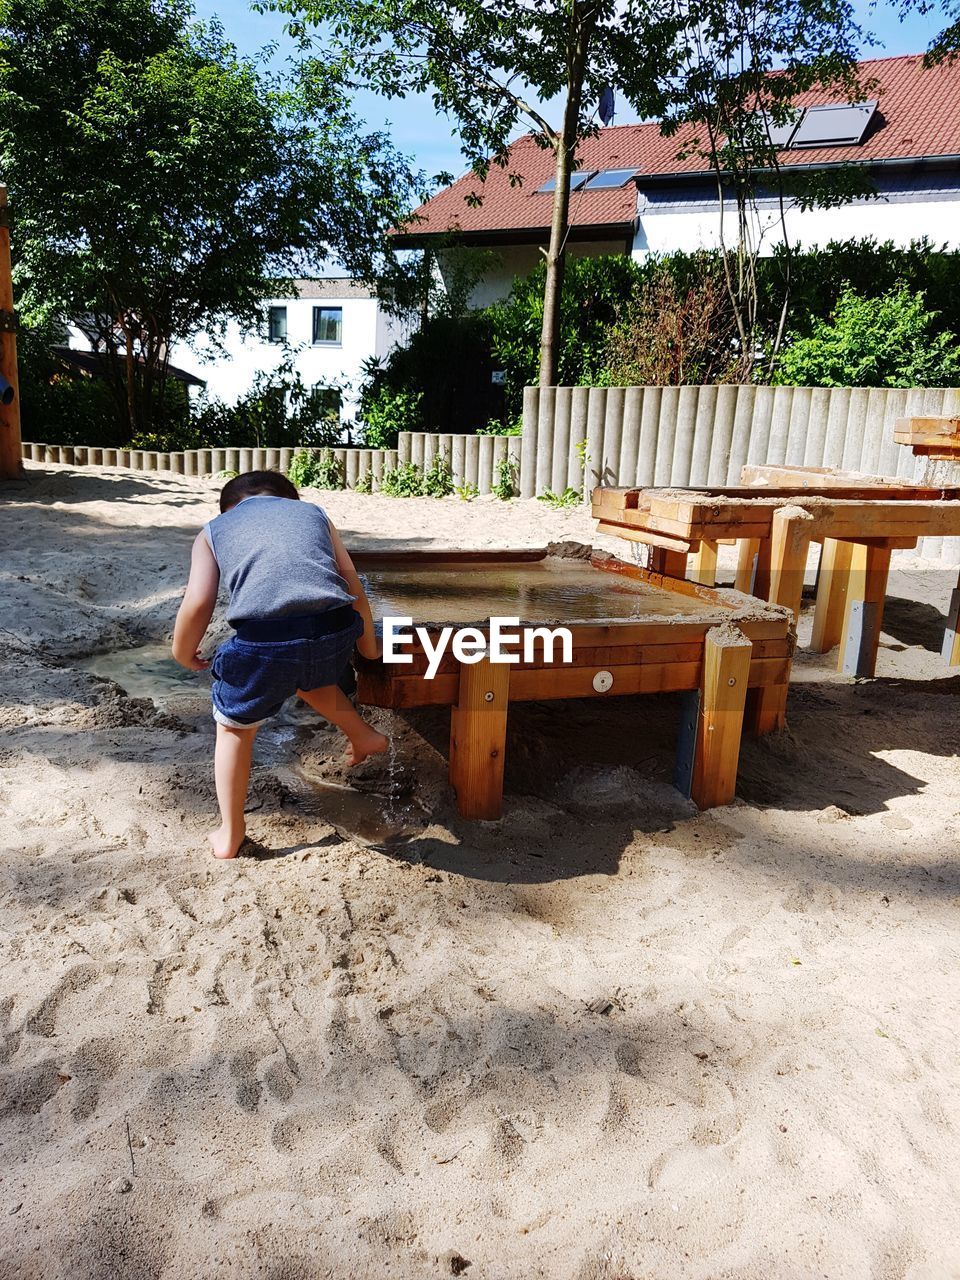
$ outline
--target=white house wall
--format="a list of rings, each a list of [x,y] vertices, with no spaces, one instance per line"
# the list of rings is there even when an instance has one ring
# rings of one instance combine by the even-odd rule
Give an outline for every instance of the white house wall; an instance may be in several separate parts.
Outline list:
[[[363,364],[371,357],[383,358],[403,335],[402,326],[381,313],[376,297],[328,297],[276,298],[264,303],[264,311],[270,306],[287,307],[287,345],[270,342],[263,333],[245,333],[235,322],[228,325],[221,353],[205,346],[180,343],[171,346],[171,362],[206,380],[208,395],[231,404],[248,391],[258,373],[275,371],[289,354],[297,371],[308,386],[339,387],[342,393],[342,416],[345,423],[354,419]],[[312,344],[313,307],[342,307],[342,342],[338,345]]]
[[[482,278],[469,295],[469,307],[480,309],[507,298],[516,279],[528,276],[544,258],[540,248],[536,243],[498,247],[480,251],[473,249],[464,250],[467,261],[482,254],[477,260],[483,264]],[[625,238],[614,241],[572,241],[568,243],[567,251],[570,257],[597,257],[626,252],[627,244]],[[453,249],[438,255],[441,276],[448,289],[459,265],[458,251]]]
[[[789,206],[784,219],[788,239],[793,247],[823,245],[830,241],[870,237],[904,246],[924,235],[936,245],[946,244],[953,249],[960,248],[960,190],[944,185],[927,190],[898,190],[878,199],[860,200],[837,208],[804,210]],[[632,254],[639,259],[653,253],[719,248],[721,226],[720,210],[717,200],[670,198],[669,193],[645,195],[641,193],[638,206],[638,222]],[[762,201],[757,212],[754,233],[759,242],[761,253],[770,253],[783,238],[779,209],[772,201]],[[736,213],[731,204],[724,209],[724,240],[728,245],[737,243]]]

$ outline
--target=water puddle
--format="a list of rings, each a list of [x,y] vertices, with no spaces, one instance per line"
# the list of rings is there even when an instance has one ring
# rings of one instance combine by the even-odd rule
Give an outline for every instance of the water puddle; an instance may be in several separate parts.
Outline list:
[[[208,694],[210,678],[208,673],[187,670],[174,661],[167,644],[148,644],[130,648],[97,654],[79,661],[76,665],[81,669],[111,680],[122,687],[130,697],[151,699],[160,710],[169,710],[173,702],[186,696]]]
[[[427,819],[418,805],[400,798],[402,786],[395,742],[393,738],[381,791],[361,790],[327,780],[297,759],[301,750],[315,744],[318,732],[335,741],[322,720],[296,698],[289,699],[277,716],[259,730],[255,751],[258,762],[272,766],[290,766],[318,799],[323,817],[342,834],[374,847],[402,844],[420,835]],[[79,668],[115,682],[131,697],[150,699],[160,710],[172,712],[183,708],[184,700],[209,697],[210,673],[187,671],[172,659],[168,645],[153,643],[91,656],[76,663]],[[341,751],[346,740],[336,738],[336,751]]]

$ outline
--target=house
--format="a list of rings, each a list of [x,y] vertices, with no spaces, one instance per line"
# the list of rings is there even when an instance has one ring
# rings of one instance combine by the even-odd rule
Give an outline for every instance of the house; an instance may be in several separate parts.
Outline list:
[[[814,91],[797,99],[797,119],[779,131],[779,165],[784,169],[828,170],[853,163],[866,168],[877,195],[834,208],[805,210],[788,203],[781,223],[780,199],[770,189],[756,201],[754,234],[762,252],[770,252],[785,230],[790,244],[810,246],[836,239],[871,236],[904,245],[921,236],[960,249],[960,62],[925,68],[921,54],[866,61],[860,65],[865,79],[875,81],[874,95],[865,103],[842,103]],[[701,155],[678,158],[686,132],[666,138],[656,123],[605,127],[581,144],[571,190],[568,252],[573,256],[630,253],[639,258],[654,253],[719,247],[722,221],[716,174],[705,168]],[[529,273],[540,259],[540,248],[548,243],[553,189],[553,155],[528,134],[511,145],[507,167],[492,166],[484,181],[468,173],[418,209],[409,225],[393,239],[398,248],[437,246],[440,271],[449,271],[457,255],[448,245],[489,250],[489,263],[470,300],[479,307],[506,296],[515,277]],[[730,198],[723,202],[729,243]]]
[[[307,386],[330,388],[332,404],[339,403],[341,420],[348,428],[355,417],[363,366],[370,358],[383,359],[395,345],[407,340],[406,324],[385,313],[372,289],[355,280],[345,277],[296,280],[291,294],[266,300],[262,308],[262,323],[258,333],[244,332],[236,322],[229,323],[220,351],[179,343],[171,347],[171,359],[207,382],[208,395],[232,404],[249,390],[257,374],[274,372],[288,357]]]
[[[385,313],[371,289],[355,280],[346,277],[295,280],[291,294],[264,301],[260,330],[250,333],[231,320],[218,349],[202,340],[170,344],[170,369],[190,387],[205,386],[208,396],[231,404],[249,391],[258,373],[270,374],[289,358],[307,386],[330,388],[331,407],[339,407],[341,421],[348,430],[354,419],[363,366],[369,358],[384,358],[394,345],[407,339],[406,325]],[[93,340],[82,324],[70,324],[67,345],[59,351],[75,363],[91,351]]]

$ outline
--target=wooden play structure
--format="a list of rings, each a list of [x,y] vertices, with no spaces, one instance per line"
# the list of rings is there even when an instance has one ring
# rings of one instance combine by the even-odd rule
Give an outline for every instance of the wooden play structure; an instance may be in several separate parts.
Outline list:
[[[428,657],[418,642],[412,647],[413,664],[397,665],[358,660],[358,693],[362,703],[392,708],[451,705],[449,773],[462,817],[494,820],[501,812],[509,703],[677,691],[687,693],[677,754],[676,784],[702,808],[730,802],[734,796],[740,741],[748,700],[772,691],[778,699],[787,689],[793,645],[792,623],[787,612],[728,592],[670,579],[612,557],[560,558],[537,552],[488,551],[475,553],[358,553],[355,557],[378,613],[413,617],[433,635],[444,625],[474,623],[489,635],[489,616],[519,616],[524,626],[564,626],[573,633],[572,663],[535,659],[509,665],[483,660],[463,665],[448,651],[432,681],[425,678]]]
[[[651,564],[665,574],[713,582],[719,543],[738,543],[737,589],[783,606],[798,616],[810,542],[820,542],[822,548],[811,650],[822,653],[840,643],[839,670],[865,677],[874,674],[891,550],[914,548],[919,537],[960,535],[960,488],[910,486],[876,477],[858,477],[781,467],[745,469],[748,483],[739,488],[692,490],[600,488],[593,493],[593,512],[601,530],[651,547]],[[783,706],[769,711],[778,724],[783,722]]]
[[[14,309],[10,246],[10,219],[6,188],[0,185],[0,480],[15,479],[22,475],[19,391],[16,342],[16,315]]]

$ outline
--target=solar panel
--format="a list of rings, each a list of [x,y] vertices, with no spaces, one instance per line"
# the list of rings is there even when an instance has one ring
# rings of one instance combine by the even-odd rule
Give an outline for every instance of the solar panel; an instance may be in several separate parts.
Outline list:
[[[591,171],[582,170],[572,173],[570,180],[570,191],[576,190],[582,187],[595,175],[597,171]],[[556,187],[556,182],[555,178],[551,178],[536,190],[539,193],[552,192]]]
[[[783,124],[775,124],[768,113],[758,113],[761,125],[764,131],[768,135],[770,144],[774,149],[785,149],[790,145],[795,132],[802,121],[804,113],[802,109],[794,112],[793,117]]]
[[[635,168],[625,168],[621,169],[609,169],[600,171],[585,184],[587,190],[616,188],[623,186],[639,171]]]
[[[827,105],[808,107],[793,137],[791,147],[798,148],[825,146],[852,145],[860,143],[878,105],[876,99],[864,103]]]

